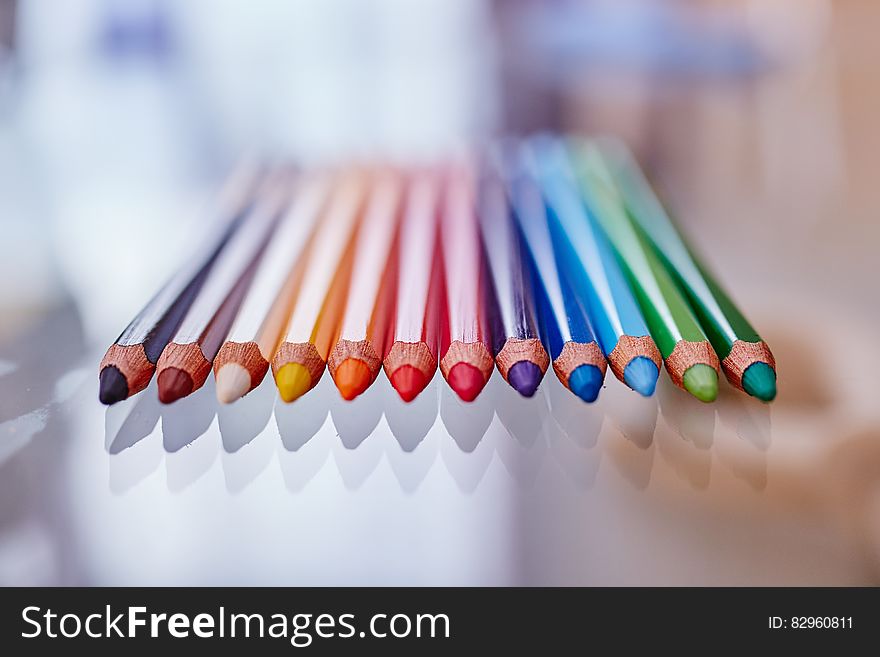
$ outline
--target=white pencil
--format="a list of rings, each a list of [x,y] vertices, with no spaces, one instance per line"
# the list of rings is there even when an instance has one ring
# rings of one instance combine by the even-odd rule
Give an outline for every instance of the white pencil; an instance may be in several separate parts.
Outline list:
[[[281,221],[264,256],[247,297],[214,363],[218,400],[222,403],[231,403],[247,394],[261,383],[286,329],[304,269],[304,254],[329,190],[329,176],[319,173],[304,177],[294,186],[293,203]]]

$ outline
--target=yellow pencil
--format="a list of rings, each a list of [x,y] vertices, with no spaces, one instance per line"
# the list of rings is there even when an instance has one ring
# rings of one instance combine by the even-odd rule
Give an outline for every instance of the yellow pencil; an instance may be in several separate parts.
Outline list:
[[[357,225],[363,209],[366,187],[366,176],[362,171],[352,170],[343,175],[323,215],[309,251],[305,274],[292,310],[286,333],[272,361],[273,374],[282,400],[292,402],[313,388],[322,377],[330,349],[336,341],[349,287]]]

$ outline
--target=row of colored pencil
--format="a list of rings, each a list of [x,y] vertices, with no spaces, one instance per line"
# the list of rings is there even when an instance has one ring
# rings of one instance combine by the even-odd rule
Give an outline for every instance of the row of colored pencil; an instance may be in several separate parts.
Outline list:
[[[356,166],[322,171],[246,170],[232,177],[198,253],[156,295],[111,346],[100,367],[100,400],[110,405],[143,390],[157,372],[159,400],[169,404],[203,386],[213,367],[219,401],[230,404],[258,386],[271,368],[282,400],[289,403],[311,390],[327,368],[342,396],[349,401],[366,391],[383,370],[402,398],[409,402],[423,390],[438,369],[461,399],[472,402],[486,385],[494,366],[511,386],[526,397],[534,394],[550,364],[563,385],[587,403],[597,399],[607,370],[640,395],[653,395],[663,362],[673,382],[704,402],[717,398],[720,369],[734,386],[766,402],[776,397],[776,371],[772,353],[684,239],[625,146],[612,140],[577,141],[542,135],[525,141],[501,141],[478,157],[412,170],[383,166]]]

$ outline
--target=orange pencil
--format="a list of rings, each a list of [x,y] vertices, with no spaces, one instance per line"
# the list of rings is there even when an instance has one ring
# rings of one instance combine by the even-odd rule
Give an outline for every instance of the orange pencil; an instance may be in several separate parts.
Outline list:
[[[358,232],[345,311],[342,318],[339,337],[328,359],[328,368],[343,398],[350,401],[364,392],[376,379],[389,344],[394,300],[393,287],[382,286],[383,278],[393,276],[396,268],[396,256],[394,249],[399,221],[399,209],[402,191],[401,177],[391,170],[377,172],[373,177],[370,198]]]
[[[320,220],[307,256],[308,262],[284,337],[272,361],[272,371],[282,400],[289,403],[311,390],[318,382],[323,374],[330,349],[336,340],[347,296],[353,259],[353,250],[366,187],[364,175],[357,170],[343,175],[337,185]]]

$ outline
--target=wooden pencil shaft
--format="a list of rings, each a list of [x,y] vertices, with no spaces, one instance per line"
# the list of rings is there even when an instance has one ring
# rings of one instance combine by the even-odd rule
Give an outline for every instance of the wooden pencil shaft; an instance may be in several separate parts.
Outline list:
[[[615,250],[644,316],[651,333],[664,358],[668,358],[680,341],[701,342],[707,339],[686,301],[665,269],[635,230],[627,214],[621,197],[597,149],[590,146],[581,146],[576,153],[576,163],[585,201],[600,224]]]
[[[370,196],[358,234],[347,301],[340,332],[340,339],[354,342],[373,339],[368,330],[375,325],[374,316],[379,300],[381,285],[391,257],[400,215],[399,208],[402,191],[402,182],[399,175],[390,171],[383,171],[375,176]]]
[[[530,340],[538,337],[533,296],[532,283],[524,263],[520,237],[514,225],[504,186],[494,171],[486,170],[483,175],[480,198],[480,221],[488,264],[492,277],[499,318],[500,330],[494,332],[494,354],[498,354],[509,339]]]
[[[196,252],[169,280],[128,325],[115,342],[122,346],[143,344],[148,360],[155,364],[164,347],[177,330],[189,306],[193,302],[218,256],[242,221],[251,202],[257,173],[253,165],[247,164],[239,167],[230,177],[219,194],[209,215],[210,219],[206,238],[202,240],[202,235],[193,236],[186,242],[196,242],[200,245]]]
[[[760,342],[761,338],[703,264],[681,234],[657,197],[638,165],[622,144],[604,140],[599,146],[610,166],[616,183],[621,191],[632,219],[654,248],[655,252],[688,296],[711,342],[721,358],[725,358],[736,341]]]
[[[329,189],[329,180],[325,175],[316,174],[304,178],[295,186],[292,204],[282,218],[262,259],[257,274],[244,303],[229,333],[228,340],[232,342],[256,342],[265,360],[270,360],[285,328],[293,299],[289,297],[295,288],[291,283],[303,252],[306,248]]]
[[[199,294],[172,340],[176,344],[186,344],[198,342],[216,313],[247,270],[253,265],[254,261],[265,245],[288,199],[287,181],[283,177],[273,179],[262,189],[253,209],[220,255]]]
[[[435,173],[419,173],[410,181],[406,197],[406,206],[401,226],[400,255],[400,274],[397,284],[397,301],[398,305],[394,335],[395,340],[406,342],[417,342],[421,340],[424,330],[424,319],[433,265],[433,257],[437,232],[437,205],[439,197],[439,180]]]
[[[613,353],[622,336],[641,337],[649,336],[649,332],[638,306],[607,240],[588,214],[579,194],[564,146],[558,139],[536,145],[534,158],[536,170],[547,203],[552,237],[557,257],[576,294],[586,300],[592,326],[606,355]]]
[[[364,196],[365,182],[361,173],[357,171],[350,171],[341,175],[319,221],[316,233],[310,244],[307,255],[307,268],[296,299],[283,342],[295,344],[309,343],[313,340],[320,316],[336,274],[350,246]]]
[[[485,281],[483,279],[481,245],[474,204],[473,178],[467,167],[456,167],[450,172],[442,217],[444,271],[446,276],[447,312],[449,340],[453,342],[457,341],[465,344],[483,342],[488,346],[488,329],[483,302]]]

